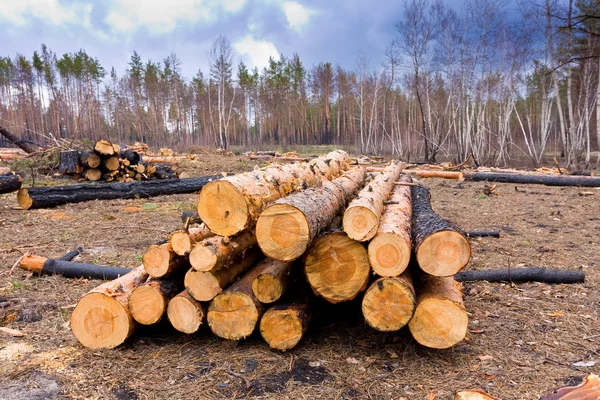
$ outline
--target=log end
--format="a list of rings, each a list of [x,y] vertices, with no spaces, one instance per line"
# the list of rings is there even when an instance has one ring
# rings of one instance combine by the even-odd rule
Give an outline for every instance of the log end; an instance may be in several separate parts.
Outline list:
[[[198,271],[210,271],[217,264],[218,260],[217,256],[213,252],[210,248],[206,247],[200,244],[193,248],[189,254],[189,261],[192,268]]]
[[[183,333],[189,334],[196,333],[204,320],[205,314],[201,306],[192,299],[190,299],[184,296],[175,296],[169,303],[167,307],[167,315],[170,322],[175,329]]]
[[[468,315],[463,305],[450,300],[435,298],[430,298],[421,301],[416,309],[413,317],[408,324],[411,333],[415,340],[422,345],[430,348],[443,349],[451,347],[462,341],[466,336],[468,324]]]
[[[192,248],[192,244],[188,233],[182,231],[172,233],[169,239],[170,244],[173,250],[177,255],[184,256],[190,253]]]
[[[102,175],[101,171],[99,169],[93,168],[89,168],[91,169],[87,169],[85,173],[85,178],[90,181],[97,181],[101,179]]]
[[[167,306],[166,300],[160,291],[160,290],[152,286],[143,285],[134,289],[129,298],[129,307],[132,317],[141,324],[146,325],[156,324],[163,316]]]
[[[207,183],[202,189],[200,193],[198,205],[198,214],[202,221],[214,232],[223,236],[231,236],[245,229],[249,223],[250,215],[248,205],[242,192],[236,188],[233,184],[224,180],[218,180]]]
[[[209,307],[207,317],[208,323],[213,333],[222,338],[230,340],[239,340],[247,337],[254,331],[259,317],[259,312],[252,298],[248,295],[244,293],[234,291],[220,294],[214,298]]]
[[[283,294],[284,290],[281,279],[269,273],[263,273],[253,280],[252,285],[252,290],[256,298],[263,304],[269,304],[279,300]]]
[[[305,252],[311,241],[311,236],[308,222],[302,212],[293,206],[286,204],[276,204],[269,207],[262,213],[257,222],[256,229],[256,235],[259,246],[265,255],[276,260],[283,261],[291,261],[299,257]]]
[[[365,293],[362,304],[362,312],[367,323],[373,328],[379,331],[386,332],[397,331],[406,325],[410,320],[415,312],[416,302],[415,294],[412,287],[402,280],[397,278],[381,278],[373,283]]]
[[[20,268],[24,270],[39,274],[41,274],[45,263],[47,258],[42,257],[32,254],[25,254],[21,259],[19,263]]]
[[[21,207],[26,210],[30,209],[33,203],[33,200],[31,196],[30,196],[27,188],[21,188],[17,193],[17,201],[20,207]]]
[[[270,348],[285,351],[291,349],[297,345],[303,336],[303,328],[302,321],[295,309],[281,309],[273,308],[265,312],[260,322],[260,332],[265,341],[269,344]]]
[[[87,164],[89,167],[94,169],[99,167],[101,163],[101,159],[99,155],[95,153],[91,153],[88,158],[87,160]]]
[[[370,262],[374,272],[380,276],[385,277],[392,277],[397,276],[404,272],[408,266],[411,255],[411,248],[409,243],[400,236],[393,233],[385,233],[376,236],[368,245],[368,253]]]
[[[184,285],[186,289],[193,298],[199,301],[210,301],[223,291],[218,281],[212,273],[190,269],[186,274],[184,280]]]
[[[143,256],[142,262],[146,271],[150,276],[155,277],[161,277],[168,273],[171,259],[169,250],[166,246],[160,245],[151,245]]]
[[[343,220],[343,228],[347,235],[352,239],[363,242],[363,241],[367,241],[374,237],[377,232],[379,225],[379,216],[375,215],[371,209],[361,206],[349,207],[344,213]]]
[[[417,261],[421,269],[430,275],[437,276],[453,276],[465,267],[469,261],[471,254],[471,249],[469,241],[459,232],[452,230],[441,230],[430,235],[422,241],[416,250]]]
[[[100,140],[95,143],[94,150],[101,154],[106,155],[112,156],[114,154],[115,150],[113,146],[109,141],[105,140]]]
[[[78,303],[71,316],[71,328],[78,341],[84,346],[92,349],[109,348],[113,348],[123,343],[133,330],[134,322],[128,309],[122,305],[119,301],[105,294],[92,292],[83,297]]]

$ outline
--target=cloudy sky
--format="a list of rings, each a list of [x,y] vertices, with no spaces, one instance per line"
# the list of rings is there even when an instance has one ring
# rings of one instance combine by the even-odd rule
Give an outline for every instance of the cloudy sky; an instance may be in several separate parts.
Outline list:
[[[322,61],[328,61],[349,68],[355,68],[358,51],[363,51],[368,57],[372,67],[380,66],[385,48],[395,35],[394,23],[402,16],[402,1],[382,1],[375,4],[362,0],[95,0],[0,0],[0,56],[13,56],[18,52],[29,56],[44,43],[59,55],[84,48],[89,55],[98,58],[108,71],[113,65],[121,75],[134,49],[145,59],[159,61],[174,51],[181,60],[184,75],[189,78],[200,68],[207,73],[207,53],[210,45],[219,34],[225,35],[231,42],[236,53],[236,63],[240,58],[249,65],[261,68],[266,65],[268,58],[282,53],[288,57],[297,52],[307,67]]]

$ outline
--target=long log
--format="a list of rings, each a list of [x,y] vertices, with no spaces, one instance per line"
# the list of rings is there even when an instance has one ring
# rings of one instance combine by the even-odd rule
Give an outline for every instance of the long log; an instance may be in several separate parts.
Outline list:
[[[475,181],[483,181],[509,183],[528,184],[541,184],[549,186],[569,186],[592,187],[600,187],[600,177],[590,176],[560,175],[535,174],[531,173],[504,173],[482,172],[470,172],[464,174],[466,180]]]
[[[284,293],[289,283],[289,276],[292,269],[293,263],[289,262],[283,262],[267,259],[261,264],[264,264],[262,272],[256,277],[252,283],[252,289],[255,296],[261,303],[268,304],[278,301]]]
[[[246,230],[232,237],[214,236],[206,239],[196,245],[189,254],[190,265],[197,271],[209,271],[220,266],[225,265],[240,254],[257,244],[256,236],[253,231]]]
[[[398,163],[392,162],[379,174],[361,190],[348,206],[343,217],[343,228],[350,238],[361,242],[371,240],[376,234],[379,227],[379,220],[384,209],[384,203],[390,195],[394,186],[394,182],[398,179],[403,167],[403,163]]]
[[[416,170],[406,169],[402,171],[405,174],[410,174],[415,175],[422,178],[433,178],[454,179],[460,180],[464,179],[464,174],[459,171],[454,171],[432,170]]]
[[[372,283],[365,293],[362,303],[362,312],[368,325],[379,331],[387,332],[399,330],[407,324],[413,316],[416,306],[416,298],[409,270],[407,270],[402,275],[395,277],[380,278]]]
[[[23,209],[46,208],[53,207],[64,204],[96,200],[104,200],[138,198],[146,198],[157,196],[184,193],[191,193],[199,191],[205,185],[219,176],[205,176],[207,177],[184,179],[174,179],[155,181],[149,181],[108,184],[83,184],[66,186],[21,188],[17,196],[18,203]]]
[[[172,298],[183,290],[183,284],[180,276],[163,279],[152,278],[133,290],[129,297],[128,304],[132,317],[139,323],[145,325],[149,325],[157,323],[162,319],[166,312],[168,303]]]
[[[259,218],[256,227],[256,234],[258,243],[262,251],[269,257],[281,261],[291,261],[301,256],[310,245],[313,239],[329,225],[344,208],[363,184],[365,177],[364,169],[359,167],[349,170],[340,177],[331,181],[326,181],[319,187],[308,189],[279,200],[265,209]]]
[[[0,175],[0,194],[10,193],[18,190],[21,188],[22,180],[20,176],[10,172],[5,174]]]
[[[131,268],[123,268],[115,267],[73,262],[63,259],[59,259],[47,258],[31,254],[27,254],[20,261],[19,266],[24,270],[39,274],[56,275],[61,275],[66,278],[75,278],[98,279],[109,280],[116,279],[130,272]]]
[[[137,325],[131,315],[128,305],[128,298],[131,292],[146,281],[148,276],[143,267],[139,266],[132,271],[117,279],[105,283],[97,287],[84,296],[77,304],[71,315],[70,323],[73,334],[82,345],[92,349],[113,348],[125,342],[127,338],[131,336]]]
[[[175,329],[183,333],[190,334],[195,333],[206,320],[206,304],[196,300],[185,290],[172,298],[167,307],[167,313],[169,321]]]
[[[556,270],[536,267],[524,268],[476,271],[464,271],[455,275],[454,279],[460,282],[471,281],[482,281],[497,282],[501,281],[512,282],[537,282],[557,284],[561,284],[584,283],[585,279],[585,275],[584,271],[578,270]]]
[[[171,247],[169,243],[165,243],[160,245],[152,244],[144,254],[142,260],[143,265],[147,272],[151,277],[158,278],[166,276],[189,268],[189,261],[187,257],[177,255]]]
[[[261,335],[270,348],[284,351],[292,349],[297,345],[308,330],[311,320],[312,311],[309,296],[301,296],[293,301],[274,305],[265,312],[261,319],[259,327]]]
[[[10,132],[6,127],[0,126],[0,134],[7,138],[10,142],[17,146],[27,153],[30,154],[38,151],[38,146],[31,142],[26,140],[22,140],[18,137]]]
[[[412,233],[413,247],[419,267],[428,274],[436,276],[453,276],[466,266],[470,258],[471,252],[470,243],[459,228],[438,216],[431,207],[429,190],[421,185],[411,188],[413,211]]]
[[[366,289],[369,278],[370,267],[367,252],[362,243],[352,240],[343,232],[334,232],[320,236],[315,239],[305,255],[304,266],[307,279],[314,292],[332,304],[350,300]]]
[[[443,349],[451,347],[457,344],[466,337],[468,322],[468,316],[463,302],[460,284],[451,277],[437,277],[421,274],[417,290],[417,304],[415,312],[408,325],[413,338],[422,345],[430,348]]]
[[[203,223],[198,227],[194,227],[190,228],[186,231],[184,230],[171,233],[169,238],[169,242],[173,250],[177,255],[184,256],[189,254],[194,246],[199,242],[210,237],[214,236],[214,233],[207,228]]]
[[[500,238],[500,229],[491,229],[489,230],[474,230],[466,232],[467,237],[489,237]]]
[[[386,206],[379,223],[379,227],[376,236],[369,242],[368,249],[369,259],[374,272],[380,276],[385,277],[391,277],[400,275],[408,266],[411,256],[412,243],[411,236],[412,203],[411,198],[411,191],[409,186],[396,186],[393,191],[389,202]],[[405,175],[399,178],[399,181],[405,183],[411,183],[412,179]]]
[[[263,169],[227,177],[211,183],[204,187],[200,193],[198,205],[198,214],[211,230],[222,236],[231,236],[253,226],[261,213],[269,204],[292,193],[300,191],[308,187],[320,185],[322,176],[329,178],[338,176],[348,167],[349,155],[342,151],[336,151],[307,163],[270,166]]]

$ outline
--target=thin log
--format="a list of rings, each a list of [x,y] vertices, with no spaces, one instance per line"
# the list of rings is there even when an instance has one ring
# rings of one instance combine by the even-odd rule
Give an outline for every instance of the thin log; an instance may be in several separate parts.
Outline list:
[[[21,188],[18,193],[17,198],[19,204],[23,209],[48,208],[64,204],[95,200],[104,200],[138,198],[146,198],[157,196],[184,193],[191,193],[199,191],[207,183],[219,177],[213,176],[201,177],[203,178],[179,179],[122,183],[114,184],[97,184],[93,185],[83,184],[66,186]]]
[[[148,276],[143,267],[139,266],[132,271],[117,279],[102,284],[85,295],[77,304],[71,316],[70,323],[73,334],[82,345],[92,349],[113,348],[125,342],[131,335],[137,326],[137,324],[132,317],[128,305],[128,298],[131,292],[146,281]]]
[[[466,236],[469,237],[489,237],[500,238],[500,229],[492,229],[488,230],[474,230],[466,232]]]
[[[201,226],[189,228],[187,231],[185,230],[174,232],[170,234],[169,241],[172,249],[177,255],[184,256],[189,254],[195,245],[203,240],[214,236],[214,233],[207,228],[204,224],[199,225]]]
[[[435,178],[452,179],[463,180],[464,178],[463,173],[459,171],[427,170],[420,170],[406,169],[401,172],[404,174],[410,174],[415,175],[422,178]]]
[[[202,324],[206,321],[206,304],[196,300],[185,290],[172,298],[167,307],[167,313],[169,321],[175,329],[183,333],[190,334],[197,332]]]
[[[249,230],[245,230],[233,237],[214,236],[206,239],[196,245],[189,254],[190,265],[197,271],[208,271],[226,264],[243,252],[256,245],[257,241],[254,232]]]
[[[75,278],[100,279],[107,280],[116,279],[130,272],[131,268],[123,268],[108,266],[102,266],[93,264],[79,263],[61,259],[47,258],[31,254],[26,254],[20,261],[19,266],[24,270],[39,274],[56,275],[61,275],[66,278]]]
[[[541,184],[549,186],[568,186],[591,187],[600,187],[600,177],[590,176],[560,175],[553,175],[529,173],[504,173],[482,172],[470,172],[465,174],[465,179],[472,181],[482,181],[527,184]]]
[[[10,132],[6,127],[0,126],[0,134],[7,138],[9,141],[20,148],[28,154],[34,153],[38,151],[38,146],[31,142],[26,140],[22,140],[18,137]]]
[[[20,176],[10,172],[5,174],[0,175],[0,194],[10,193],[16,191],[20,189],[22,184],[22,180]]]
[[[256,277],[252,283],[252,290],[255,296],[261,303],[268,304],[278,301],[284,293],[287,288],[289,281],[289,276],[292,269],[293,263],[289,262],[283,262],[267,259],[261,263],[264,264],[262,272]]]
[[[144,253],[142,261],[147,273],[152,277],[157,278],[163,277],[189,268],[189,261],[186,257],[177,255],[168,243],[158,245],[151,245],[148,250]]]
[[[128,303],[129,309],[133,318],[140,324],[147,325],[158,323],[166,313],[168,303],[172,298],[183,290],[183,284],[180,275],[172,278],[161,278],[163,279],[152,278],[136,288],[131,292]]]
[[[326,181],[319,187],[308,189],[279,200],[264,210],[257,222],[256,233],[258,243],[262,251],[269,257],[281,261],[291,261],[300,257],[310,245],[313,239],[328,226],[345,207],[364,183],[365,175],[364,170],[360,167],[349,170],[340,177],[331,181]]]
[[[556,284],[561,284],[584,283],[585,279],[585,275],[584,271],[578,270],[563,270],[549,269],[538,267],[522,268],[493,270],[477,271],[466,271],[458,273],[454,277],[458,282],[473,281],[480,281],[497,282],[501,281],[512,282],[538,282]]]
[[[312,310],[310,296],[301,296],[293,301],[274,305],[265,312],[261,319],[259,328],[262,337],[266,341],[270,348],[285,351],[294,348],[300,341],[308,330],[312,317]]]

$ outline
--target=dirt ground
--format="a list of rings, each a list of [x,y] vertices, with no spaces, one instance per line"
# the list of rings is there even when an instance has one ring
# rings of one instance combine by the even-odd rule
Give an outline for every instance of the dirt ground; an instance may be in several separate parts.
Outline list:
[[[175,332],[166,324],[138,330],[130,341],[115,350],[92,351],[82,347],[72,335],[67,321],[78,299],[101,282],[92,280],[71,280],[59,277],[30,277],[17,268],[12,275],[7,274],[20,255],[15,249],[51,257],[60,256],[78,245],[85,249],[79,261],[130,267],[138,266],[146,248],[181,226],[180,212],[194,209],[198,195],[175,195],[142,200],[97,201],[31,211],[15,210],[16,194],[0,196],[0,326],[21,330],[25,337],[13,337],[0,333],[0,399],[219,399],[223,398],[334,399],[450,399],[455,389],[481,388],[503,399],[535,399],[559,386],[576,384],[588,373],[600,373],[600,190],[521,185],[499,184],[494,197],[478,196],[485,184],[431,179],[423,181],[432,191],[433,207],[442,215],[467,230],[479,228],[501,228],[501,239],[472,239],[473,255],[468,270],[529,266],[585,270],[586,284],[564,285],[489,283],[465,283],[464,298],[470,318],[468,339],[448,351],[435,351],[418,346],[406,330],[391,334],[376,333],[364,324],[360,310],[360,300],[336,306],[321,305],[314,325],[300,345],[288,353],[270,351],[257,334],[238,343],[218,339],[205,327],[191,337]],[[193,166],[194,175],[250,169],[254,166],[235,157],[209,158]],[[592,361],[596,365],[583,367],[575,363]]]

